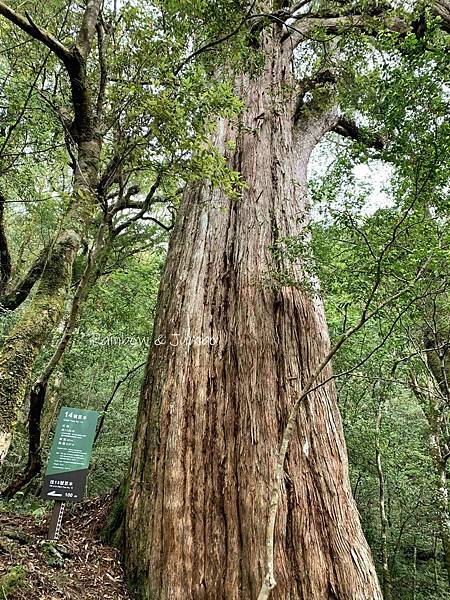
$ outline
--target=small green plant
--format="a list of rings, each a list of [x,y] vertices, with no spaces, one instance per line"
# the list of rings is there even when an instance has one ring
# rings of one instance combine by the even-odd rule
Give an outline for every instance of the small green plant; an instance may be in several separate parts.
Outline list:
[[[64,559],[62,555],[59,551],[56,546],[56,542],[52,541],[44,541],[41,546],[41,550],[45,558],[48,565],[51,566],[61,568],[64,566]]]
[[[22,565],[18,565],[9,569],[7,573],[0,578],[0,589],[4,598],[7,598],[8,594],[10,594],[19,588],[24,586],[26,582],[26,571]]]

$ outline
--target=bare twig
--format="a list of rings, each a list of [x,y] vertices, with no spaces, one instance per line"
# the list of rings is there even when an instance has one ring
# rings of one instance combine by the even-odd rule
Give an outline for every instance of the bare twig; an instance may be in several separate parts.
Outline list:
[[[374,285],[358,322],[344,333],[340,337],[326,355],[309,376],[301,392],[291,408],[286,426],[283,432],[282,440],[276,463],[274,480],[270,495],[268,519],[266,537],[266,575],[264,579],[257,600],[267,600],[271,592],[276,586],[276,582],[274,574],[274,542],[275,524],[283,478],[285,459],[301,404],[311,391],[316,380],[346,341],[363,328],[365,324],[387,306],[391,304],[408,290],[422,275],[426,268],[427,260],[409,284],[383,301],[369,313],[369,309],[374,293]]]
[[[117,381],[110,396],[108,400],[105,404],[99,421],[96,433],[94,439],[94,444],[95,444],[101,432],[103,427],[106,414],[110,406],[113,401],[115,396],[121,385],[139,369],[144,366],[147,362],[143,362],[130,369],[121,379]]]

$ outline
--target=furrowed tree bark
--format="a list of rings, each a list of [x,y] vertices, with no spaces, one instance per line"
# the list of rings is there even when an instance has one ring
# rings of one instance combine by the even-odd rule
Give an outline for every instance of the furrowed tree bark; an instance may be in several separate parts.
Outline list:
[[[124,557],[128,576],[138,589],[138,597],[147,600],[256,600],[266,573],[266,526],[278,452],[289,413],[310,374],[330,351],[323,308],[298,260],[290,261],[284,242],[287,237],[302,235],[307,218],[307,165],[312,148],[336,122],[335,110],[305,111],[293,121],[297,102],[292,90],[291,49],[280,44],[281,31],[276,28],[263,35],[262,48],[267,60],[258,78],[239,77],[235,86],[248,107],[239,127],[225,120],[220,121],[215,138],[216,147],[228,157],[228,165],[241,173],[247,187],[236,200],[206,183],[188,186],[179,212],[160,289],[154,335],[143,386],[134,445],[125,522]],[[370,552],[363,536],[349,482],[346,449],[333,381],[313,390],[301,405],[286,460],[275,531],[275,573],[278,584],[271,594],[272,600],[382,599]],[[328,380],[332,372],[327,365],[317,382]]]

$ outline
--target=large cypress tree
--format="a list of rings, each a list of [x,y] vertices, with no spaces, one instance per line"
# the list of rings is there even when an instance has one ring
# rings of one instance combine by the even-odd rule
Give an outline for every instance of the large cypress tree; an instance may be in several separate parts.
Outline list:
[[[302,3],[289,7],[263,2],[253,6],[242,21],[250,32],[247,39],[263,62],[256,74],[236,73],[235,89],[245,106],[240,123],[222,118],[213,133],[216,148],[227,157],[228,167],[239,172],[246,186],[238,199],[205,181],[187,186],[175,228],[161,285],[155,329],[138,416],[125,525],[126,566],[143,599],[172,599],[279,599],[378,599],[382,597],[370,552],[363,535],[349,485],[346,450],[333,382],[314,387],[330,378],[332,368],[326,363],[330,345],[322,304],[318,301],[301,260],[290,261],[288,252],[279,250],[287,239],[301,239],[308,217],[307,170],[311,153],[325,134],[331,131],[380,146],[381,140],[365,135],[352,119],[339,113],[340,72],[346,39],[361,33],[375,43],[380,31],[396,31],[395,36],[424,35],[425,17],[398,15],[375,3]],[[286,456],[278,499],[276,491],[277,458],[293,407],[320,364],[324,364],[313,389],[300,404]],[[270,515],[278,513],[273,537],[270,533]],[[435,5],[445,18],[444,4]]]

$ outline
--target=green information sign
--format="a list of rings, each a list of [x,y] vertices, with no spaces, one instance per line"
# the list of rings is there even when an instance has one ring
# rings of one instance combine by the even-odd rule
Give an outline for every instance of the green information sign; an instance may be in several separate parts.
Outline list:
[[[94,411],[63,407],[60,412],[57,424],[43,484],[42,497],[48,499],[77,502],[82,501],[90,459],[99,413]]]

